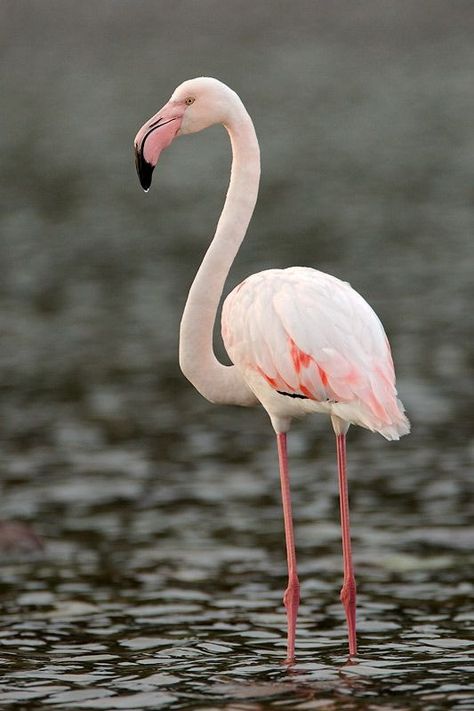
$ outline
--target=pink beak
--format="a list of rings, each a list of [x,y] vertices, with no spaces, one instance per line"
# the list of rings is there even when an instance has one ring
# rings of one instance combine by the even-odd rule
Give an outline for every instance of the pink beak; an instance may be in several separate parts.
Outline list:
[[[182,108],[170,102],[141,127],[136,136],[134,143],[136,168],[142,188],[147,192],[151,184],[153,171],[158,161],[161,152],[169,146],[177,134],[181,125],[184,112]]]

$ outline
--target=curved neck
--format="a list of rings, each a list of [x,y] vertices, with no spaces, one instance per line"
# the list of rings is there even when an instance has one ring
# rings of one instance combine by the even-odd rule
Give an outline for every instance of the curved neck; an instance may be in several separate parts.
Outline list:
[[[201,394],[210,401],[246,405],[255,403],[255,397],[235,367],[223,365],[216,359],[213,348],[213,330],[217,311],[227,275],[244,238],[256,203],[260,173],[260,156],[258,143],[252,121],[240,101],[231,121],[225,126],[229,134],[232,147],[232,166],[229,186],[225,202],[214,237],[205,255],[191,287],[183,314],[180,331],[180,365],[183,372]]]

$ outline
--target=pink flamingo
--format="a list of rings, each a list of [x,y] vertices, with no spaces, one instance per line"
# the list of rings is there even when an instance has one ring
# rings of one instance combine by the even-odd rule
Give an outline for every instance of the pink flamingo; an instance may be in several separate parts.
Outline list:
[[[256,203],[260,173],[259,146],[252,121],[238,95],[217,79],[203,77],[184,82],[176,89],[168,103],[139,130],[134,142],[137,170],[142,187],[147,191],[161,151],[168,147],[176,136],[197,132],[217,123],[224,124],[230,137],[233,157],[229,188],[215,234],[191,287],[181,322],[179,359],[183,373],[201,394],[213,403],[251,406],[260,403],[268,413],[277,438],[288,568],[288,584],[283,598],[287,613],[287,663],[294,661],[296,621],[300,598],[291,507],[286,438],[293,418],[316,412],[329,414],[336,437],[344,577],[341,595],[347,621],[350,656],[356,655],[356,586],[352,562],[346,466],[346,432],[352,422],[393,440],[409,432],[409,423],[397,395],[390,347],[381,322],[368,304],[348,283],[311,268],[295,267],[262,271],[244,280],[224,300],[222,316],[222,338],[233,365],[227,366],[218,362],[213,349],[213,328],[226,277],[245,235]]]

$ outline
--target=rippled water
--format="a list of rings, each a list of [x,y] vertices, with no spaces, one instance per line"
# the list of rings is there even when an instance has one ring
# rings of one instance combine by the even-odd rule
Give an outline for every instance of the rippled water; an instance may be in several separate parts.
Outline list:
[[[309,3],[266,5],[181,2],[176,8],[143,1],[139,7],[105,1],[99,5],[43,3],[41,10],[22,2],[3,4],[0,217],[2,263],[0,376],[1,454],[0,537],[5,545],[0,568],[0,708],[135,709],[155,708],[250,711],[265,709],[473,709],[473,386],[473,130],[474,15],[470,3],[404,3],[405,15],[387,4]],[[328,422],[318,416],[295,424],[289,443],[302,596],[295,667],[285,667],[285,616],[281,601],[286,572],[275,443],[266,415],[262,411],[213,407],[201,399],[180,375],[176,362],[178,323],[186,292],[223,200],[228,168],[227,138],[217,130],[178,143],[163,158],[153,191],[145,197],[138,188],[129,145],[137,129],[182,79],[201,73],[217,75],[239,89],[254,116],[262,147],[264,179],[258,211],[228,285],[260,268],[304,262],[348,279],[371,301],[387,326],[397,362],[400,390],[413,424],[413,433],[396,444],[353,427],[348,444],[354,551],[358,581],[359,657],[348,665],[344,614],[338,598],[342,575],[334,442]]]
[[[54,446],[43,443],[11,456],[1,511],[35,522],[47,540],[47,552],[19,560],[11,556],[2,566],[2,629],[0,639],[3,674],[2,701],[39,702],[74,708],[222,707],[260,709],[284,700],[294,708],[357,708],[364,700],[372,708],[438,708],[440,701],[472,709],[472,586],[468,579],[473,536],[466,526],[470,513],[468,465],[453,448],[420,452],[413,442],[396,448],[362,434],[353,437],[351,463],[354,539],[359,585],[360,653],[356,664],[347,665],[345,624],[338,598],[341,573],[334,464],[330,444],[315,445],[310,427],[295,432],[292,441],[295,509],[303,601],[298,631],[297,664],[289,670],[283,666],[285,617],[280,600],[285,581],[284,555],[275,458],[270,434],[257,414],[242,421],[242,432],[236,432],[234,416],[211,415],[204,425],[185,419],[178,437],[172,421],[155,429],[151,440],[104,446],[100,425],[81,426],[64,407]]]

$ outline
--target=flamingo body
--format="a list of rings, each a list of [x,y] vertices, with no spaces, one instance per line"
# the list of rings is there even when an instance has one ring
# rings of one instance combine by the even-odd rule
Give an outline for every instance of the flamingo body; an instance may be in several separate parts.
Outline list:
[[[336,436],[344,576],[341,597],[346,615],[350,656],[356,655],[356,585],[352,562],[346,465],[346,433],[351,422],[375,431],[390,439],[397,439],[409,431],[409,424],[397,395],[390,347],[381,322],[366,301],[347,283],[317,270],[301,267],[263,271],[248,278],[230,293],[223,305],[222,334],[232,365],[228,366],[219,362],[213,350],[213,328],[227,275],[244,237],[256,203],[260,176],[260,158],[259,147],[252,121],[238,95],[217,79],[202,77],[181,83],[164,107],[143,125],[135,139],[136,166],[142,187],[148,190],[159,155],[179,135],[195,133],[217,123],[224,125],[229,135],[232,147],[232,170],[227,196],[215,233],[190,289],[180,326],[180,366],[186,377],[205,398],[214,403],[252,406],[261,403],[268,413],[277,436],[277,441],[288,569],[288,585],[283,598],[287,613],[287,662],[294,661],[296,622],[300,596],[292,518],[286,435],[293,418],[316,412],[329,414]]]
[[[381,322],[371,307],[349,284],[318,270],[304,267],[291,267],[286,269],[271,269],[252,275],[236,287],[224,301],[222,316],[222,336],[229,356],[269,414],[277,432],[287,431],[292,418],[318,412],[338,417],[346,422],[356,424],[380,433],[388,439],[397,439],[410,429],[395,387],[395,376],[389,343]]]

